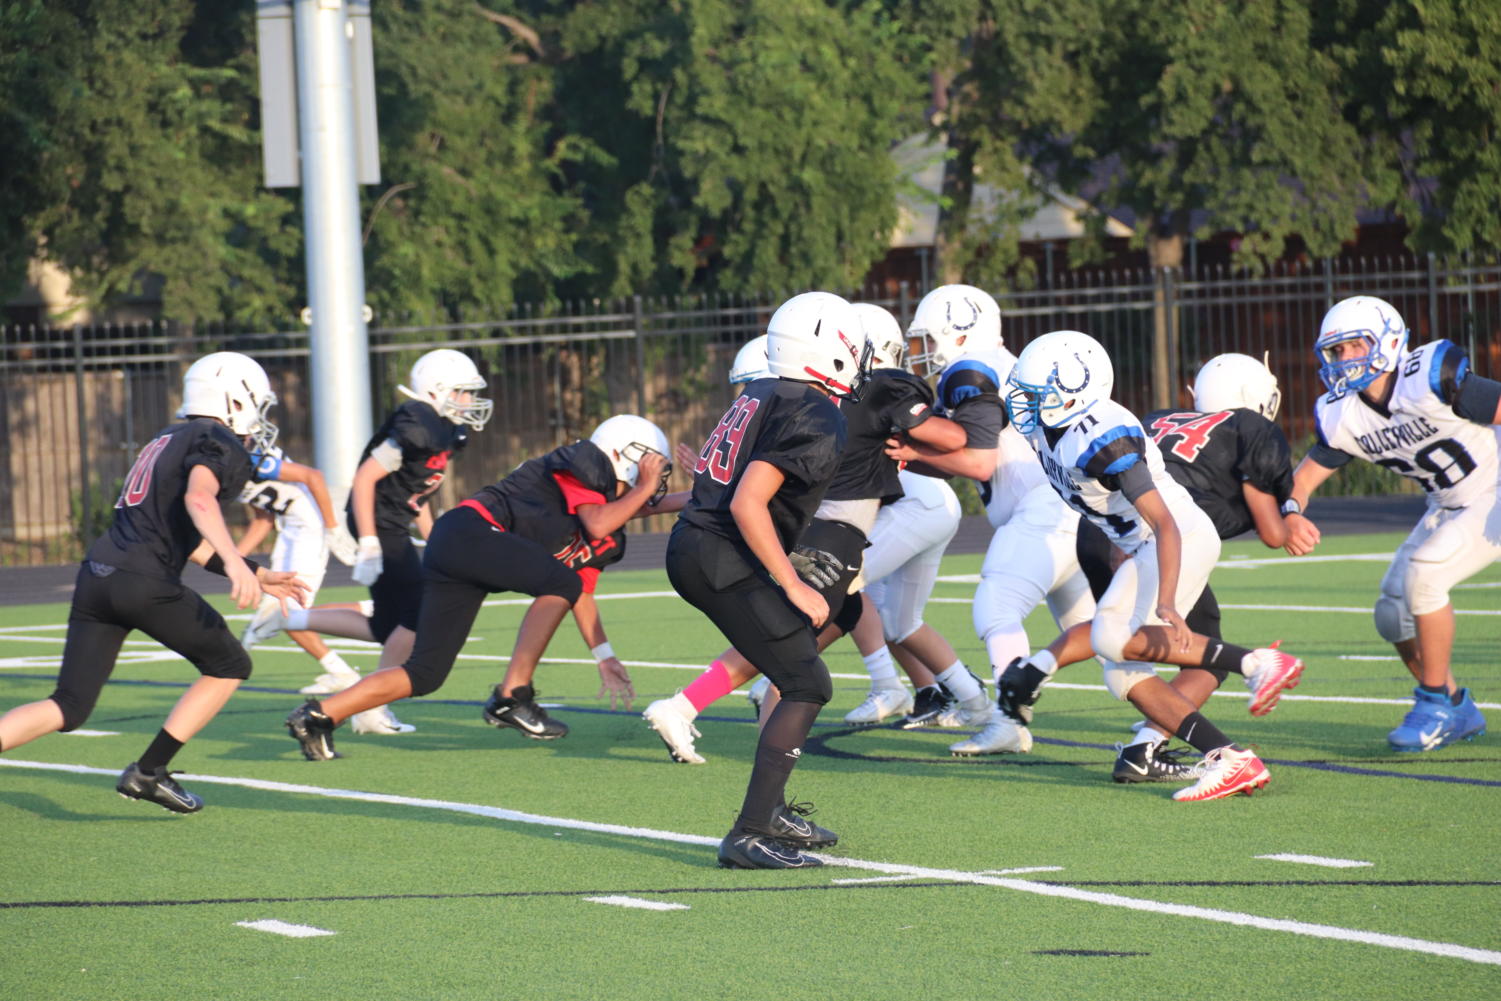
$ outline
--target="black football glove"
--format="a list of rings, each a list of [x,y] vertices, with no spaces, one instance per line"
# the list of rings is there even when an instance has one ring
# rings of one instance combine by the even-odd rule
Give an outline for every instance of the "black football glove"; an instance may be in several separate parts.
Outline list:
[[[1033,717],[1032,706],[1036,703],[1049,676],[1021,658],[1014,658],[998,679],[997,706],[1002,713],[1022,725],[1030,725]]]
[[[826,551],[804,546],[797,546],[789,555],[789,559],[795,571],[804,582],[817,589],[826,589],[839,581],[843,568],[843,563],[839,558]]]

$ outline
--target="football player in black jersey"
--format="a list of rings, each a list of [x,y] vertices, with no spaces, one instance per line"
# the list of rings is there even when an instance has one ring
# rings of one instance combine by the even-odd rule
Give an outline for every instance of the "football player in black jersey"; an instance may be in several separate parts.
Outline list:
[[[280,630],[306,630],[383,644],[378,669],[404,664],[412,649],[422,592],[422,561],[409,533],[414,523],[424,540],[434,526],[428,499],[445,479],[447,467],[467,441],[468,430],[481,431],[492,413],[492,401],[474,395],[486,384],[468,356],[451,349],[436,349],[421,356],[411,369],[412,388],[397,386],[411,400],[390,413],[364,448],[346,506],[346,522],[358,542],[353,578],[369,587],[374,609],[368,617],[359,611],[332,607],[293,611],[287,616],[273,616],[263,625],[260,638]],[[383,705],[361,720],[360,733],[401,733],[413,731]]]
[[[404,665],[382,669],[322,701],[311,700],[288,716],[287,727],[309,761],[335,758],[332,731],[347,718],[409,696],[430,694],[445,682],[487,595],[503,591],[519,591],[535,598],[522,621],[504,681],[496,686],[483,711],[488,724],[515,728],[528,737],[541,740],[564,737],[569,729],[538,706],[531,682],[535,668],[565,614],[574,609],[582,634],[599,662],[603,692],[631,697],[629,677],[609,646],[591,597],[600,571],[624,555],[626,523],[633,518],[681,510],[688,493],[663,495],[670,470],[666,438],[653,423],[633,415],[619,415],[602,423],[589,440],[578,441],[521,464],[500,482],[488,486],[436,520],[424,559],[421,611],[413,649]]]
[[[869,534],[882,507],[902,497],[896,463],[884,455],[886,441],[893,435],[903,435],[944,448],[961,448],[966,436],[961,427],[933,414],[933,393],[926,383],[896,365],[903,347],[899,324],[884,308],[871,304],[853,305],[876,358],[876,340],[888,324],[893,337],[883,357],[884,365],[869,372],[858,400],[844,400],[839,409],[846,419],[847,441],[833,482],[799,541],[799,549],[823,552],[837,559],[840,567],[817,585],[830,607],[830,621],[818,632],[817,647],[820,653],[841,636],[851,634],[867,664],[883,659],[891,664],[875,609],[864,619],[866,607],[857,578]],[[692,722],[710,704],[759,674],[756,667],[742,654],[731,647],[678,694],[652,703],[642,715],[662,739],[675,762],[703,764],[693,740],[700,735]],[[776,703],[776,689],[769,685],[758,707],[764,721]],[[730,379],[754,369],[737,357]],[[768,372],[764,346],[760,349],[762,373]],[[931,681],[931,676],[919,661],[917,668]],[[803,559],[795,549],[794,560]]]
[[[791,868],[822,864],[803,849],[834,843],[835,835],[788,813],[784,797],[787,781],[818,712],[833,694],[828,670],[817,654],[815,633],[830,617],[825,596],[801,577],[789,556],[834,478],[847,437],[845,419],[833,399],[858,395],[866,341],[857,316],[847,302],[833,293],[813,292],[793,297],[778,308],[768,326],[768,364],[773,377],[751,382],[726,413],[697,456],[692,496],[670,534],[666,564],[674,590],[709,617],[734,647],[775,684],[783,696],[762,727],[752,773],[738,818],[718,849],[720,865],[742,868]],[[842,570],[814,557],[805,566],[836,573]]]
[[[1210,517],[1221,540],[1253,530],[1268,548],[1281,548],[1289,539],[1282,508],[1292,489],[1290,446],[1274,420],[1281,400],[1277,380],[1264,363],[1244,354],[1228,353],[1212,358],[1201,367],[1193,386],[1193,411],[1165,409],[1146,414],[1142,424],[1161,452],[1168,473],[1189,492],[1196,504]],[[1189,781],[1196,777],[1195,769],[1179,762],[1177,753],[1164,750],[1169,737],[1147,723],[1138,725],[1135,739],[1121,747],[1112,775],[1116,782]],[[1078,555],[1096,599],[1101,597],[1122,557],[1102,531],[1086,520],[1079,527]],[[1169,684],[1197,707],[1202,707],[1229,672],[1185,665]],[[1192,631],[1220,640],[1220,608],[1208,584],[1185,619]]]
[[[253,471],[246,444],[269,447],[277,432],[265,415],[275,399],[263,370],[252,358],[233,352],[218,352],[199,359],[185,373],[181,422],[164,429],[142,449],[126,477],[109,530],[93,542],[78,573],[56,689],[47,699],[14,708],[0,718],[0,751],[9,751],[48,733],[74,731],[89,718],[127,635],[138,628],[194,665],[202,676],[184,693],[143,755],[123,771],[116,788],[125,797],[151,801],[180,814],[200,811],[204,802],[171,778],[166,767],[180,748],[215,716],[251,670],[251,660],[218,612],[179,579],[188,559],[230,579],[232,599],[240,609],[255,606],[263,592],[284,599],[304,599],[308,591],[290,572],[271,572],[238,554],[219,505],[237,497]]]

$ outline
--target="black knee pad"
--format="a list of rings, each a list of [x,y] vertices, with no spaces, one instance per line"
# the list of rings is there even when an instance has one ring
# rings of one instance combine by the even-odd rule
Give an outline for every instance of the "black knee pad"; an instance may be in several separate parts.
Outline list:
[[[440,670],[412,664],[403,665],[402,669],[407,673],[412,691],[412,697],[424,696],[438,690],[445,682],[450,671],[446,670]]]
[[[249,653],[236,644],[232,651],[227,651],[223,657],[210,663],[196,665],[203,676],[223,679],[246,680],[251,676],[253,664]]]
[[[819,658],[812,668],[802,668],[789,672],[780,679],[773,679],[779,689],[783,701],[812,703],[820,706],[825,705],[832,699],[832,680],[826,667]]]
[[[92,713],[98,699],[86,700],[78,695],[57,688],[49,697],[59,708],[63,717],[63,724],[59,732],[71,732],[84,724]]]

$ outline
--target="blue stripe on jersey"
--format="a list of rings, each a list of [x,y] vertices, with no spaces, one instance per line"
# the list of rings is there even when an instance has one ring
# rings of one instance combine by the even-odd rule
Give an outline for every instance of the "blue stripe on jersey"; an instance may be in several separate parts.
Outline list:
[[[1117,458],[1108,465],[1104,471],[1106,475],[1117,475],[1132,467],[1137,462],[1140,457],[1137,453],[1131,452]]]
[[[1436,396],[1445,403],[1452,405],[1457,397],[1458,384],[1462,382],[1468,368],[1468,360],[1465,351],[1457,345],[1447,340],[1434,341],[1434,354],[1429,367],[1428,376],[1429,385]]]
[[[976,359],[960,359],[945,369],[939,380],[937,395],[947,409],[951,409],[967,399],[988,392],[998,393],[1000,384],[998,375],[992,367]],[[988,381],[989,389],[984,385],[982,380]],[[955,378],[964,375],[968,378]]]
[[[283,461],[281,457],[271,454],[267,454],[263,456],[251,456],[256,462],[254,473],[254,478],[258,480],[274,480],[279,479]]]
[[[1126,437],[1143,438],[1142,432],[1138,428],[1122,425],[1109,429],[1097,436],[1077,459],[1076,466],[1081,470],[1085,470],[1090,460],[1101,450],[1116,440]],[[1106,471],[1108,473],[1117,473],[1129,467],[1131,462],[1116,467],[1124,456],[1113,461]],[[1144,438],[1142,443],[1144,448]]]

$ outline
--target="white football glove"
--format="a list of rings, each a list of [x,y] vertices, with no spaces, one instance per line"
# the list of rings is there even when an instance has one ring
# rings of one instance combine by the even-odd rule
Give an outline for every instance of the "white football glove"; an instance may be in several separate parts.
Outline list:
[[[352,576],[355,582],[367,586],[372,585],[379,577],[383,570],[383,558],[379,539],[375,536],[363,536],[358,539],[356,559],[353,568]]]
[[[325,535],[326,544],[332,556],[345,566],[353,566],[356,559],[358,543],[343,524],[339,524],[326,530]]]

